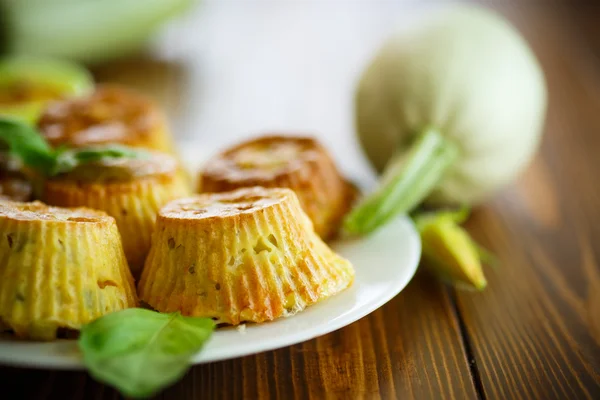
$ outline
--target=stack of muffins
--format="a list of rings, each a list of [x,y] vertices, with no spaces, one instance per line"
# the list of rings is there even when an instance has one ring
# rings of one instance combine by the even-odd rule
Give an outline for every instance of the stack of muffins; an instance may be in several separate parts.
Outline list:
[[[116,143],[145,149],[145,157],[108,159],[83,164],[70,171],[50,178],[33,177],[31,186],[24,175],[0,162],[0,258],[0,328],[25,338],[47,341],[61,336],[65,330],[75,330],[104,314],[144,303],[161,312],[178,311],[185,315],[213,318],[220,323],[262,322],[293,314],[352,285],[354,272],[350,263],[332,251],[323,241],[335,237],[342,217],[356,197],[356,189],[341,176],[325,149],[310,137],[266,136],[237,145],[210,159],[198,178],[198,195],[191,195],[189,176],[179,162],[163,115],[153,102],[123,87],[99,85],[94,92],[82,97],[61,100],[48,105],[38,122],[39,131],[52,146],[79,148]],[[13,190],[18,177],[21,190]],[[133,280],[139,278],[137,294]],[[43,202],[28,202],[34,196]]]

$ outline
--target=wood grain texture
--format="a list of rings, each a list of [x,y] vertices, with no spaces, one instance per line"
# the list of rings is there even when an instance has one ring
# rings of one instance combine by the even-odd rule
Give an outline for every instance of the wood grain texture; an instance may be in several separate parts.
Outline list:
[[[600,261],[600,211],[600,191],[597,184],[600,161],[597,153],[600,148],[600,65],[593,59],[584,39],[576,34],[577,19],[570,20],[560,17],[569,14],[565,8],[555,5],[547,8],[516,6],[503,10],[520,27],[538,55],[546,73],[550,99],[546,131],[540,153],[520,181],[475,213],[468,226],[475,237],[500,257],[501,267],[488,273],[489,287],[485,292],[477,294],[456,293],[458,307],[482,382],[483,394],[486,398],[589,399],[600,398]]]
[[[428,276],[420,274],[402,293],[376,312],[345,328],[299,345],[243,358],[197,366],[191,369],[183,380],[156,397],[166,399],[256,399],[261,398],[284,399],[369,399],[386,398],[449,399],[477,399],[463,350],[453,309],[446,290]],[[112,399],[119,396],[115,391],[93,381],[83,373],[34,371],[0,367],[0,387],[9,393],[22,393],[24,398],[77,400],[82,399]]]

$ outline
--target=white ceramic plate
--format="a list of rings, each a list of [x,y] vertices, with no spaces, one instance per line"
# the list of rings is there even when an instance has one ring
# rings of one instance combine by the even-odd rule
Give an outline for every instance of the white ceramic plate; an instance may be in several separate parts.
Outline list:
[[[339,242],[333,245],[334,249],[353,262],[356,272],[355,282],[352,287],[332,298],[310,307],[294,316],[262,324],[246,325],[244,329],[229,328],[217,330],[201,352],[193,358],[194,363],[203,363],[243,356],[295,344],[334,331],[359,319],[377,309],[401,291],[408,283],[415,273],[420,255],[420,243],[418,235],[408,218],[399,218],[369,237],[357,240]],[[76,369],[83,368],[75,340],[64,340],[46,343],[18,341],[0,337],[0,363],[4,364],[57,369]]]

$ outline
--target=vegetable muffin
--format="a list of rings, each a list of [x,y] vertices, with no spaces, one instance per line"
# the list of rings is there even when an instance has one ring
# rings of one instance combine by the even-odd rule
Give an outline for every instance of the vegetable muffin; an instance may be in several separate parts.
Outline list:
[[[227,150],[208,161],[200,176],[199,188],[201,192],[222,192],[244,187],[260,186],[265,187],[283,187],[292,189],[297,195],[303,209],[313,222],[314,230],[325,240],[329,239],[337,233],[342,218],[349,210],[357,195],[357,189],[344,179],[338,171],[332,159],[324,147],[313,138],[305,137],[266,136],[244,142]]]
[[[138,276],[150,247],[151,235],[155,224],[156,214],[163,205],[174,199],[191,194],[188,182],[177,161],[169,155],[153,152],[144,152],[145,156],[138,158],[118,158],[106,159],[80,165],[71,171],[49,179],[45,182],[43,190],[43,199],[47,204],[69,207],[83,206],[104,211],[114,217],[122,237],[126,256],[133,274]]]
[[[168,130],[165,118],[162,113],[155,104],[145,97],[130,90],[116,85],[101,85],[92,94],[84,97],[70,99],[50,104],[43,113],[38,123],[38,127],[47,141],[53,146],[82,147],[114,143],[135,147],[147,148],[169,153],[174,151],[173,143]]]
[[[83,208],[69,209],[50,207],[38,202],[27,203],[0,201],[0,298],[0,329],[10,329],[19,337],[41,340],[50,340],[56,338],[57,330],[64,328],[77,330],[83,325],[107,313],[137,305],[134,283],[126,261],[117,227],[113,218],[102,212]]]
[[[138,288],[141,299],[162,313],[180,311],[183,315],[210,317],[221,323],[238,324],[245,321],[262,322],[293,314],[310,305],[332,296],[350,286],[354,278],[354,271],[350,262],[333,252],[312,230],[310,220],[302,210],[297,197],[292,190],[280,188],[270,189],[255,187],[223,193],[199,195],[173,201],[160,210],[150,252]]]

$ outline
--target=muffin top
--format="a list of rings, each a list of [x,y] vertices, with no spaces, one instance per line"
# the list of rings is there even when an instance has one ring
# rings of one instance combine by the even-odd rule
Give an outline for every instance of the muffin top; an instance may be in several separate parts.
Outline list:
[[[151,131],[162,123],[162,117],[153,102],[141,95],[132,91],[116,85],[101,85],[90,95],[51,103],[43,113],[38,123],[38,127],[48,142],[53,146],[66,145],[70,147],[82,147],[95,144],[118,143],[134,146],[151,134]]]
[[[127,182],[148,177],[154,177],[162,175],[170,175],[176,173],[179,167],[177,160],[172,156],[162,153],[144,150],[138,158],[107,158],[87,163],[82,164],[70,171],[59,175],[51,180],[64,180],[75,181],[83,183],[112,183]]]
[[[171,202],[164,206],[159,212],[159,216],[167,218],[188,219],[200,219],[214,217],[223,217],[241,214],[248,214],[256,211],[284,201],[290,196],[296,196],[290,189],[276,188],[269,189],[261,187],[252,187],[250,188],[244,188],[229,192],[215,193],[207,193],[185,198],[178,199]]]
[[[47,221],[82,222],[105,222],[114,221],[112,217],[103,212],[86,208],[65,208],[48,206],[38,201],[27,202],[0,201],[0,217],[8,218],[13,220],[32,221],[46,220]]]
[[[213,178],[233,181],[271,179],[276,176],[282,175],[301,168],[307,162],[324,157],[328,157],[324,149],[313,139],[309,137],[266,136],[244,142],[220,154],[208,161],[202,174]]]

